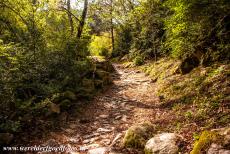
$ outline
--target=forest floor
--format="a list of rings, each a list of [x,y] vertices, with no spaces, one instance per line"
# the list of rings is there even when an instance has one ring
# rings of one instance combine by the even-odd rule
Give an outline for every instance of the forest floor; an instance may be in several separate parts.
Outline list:
[[[105,91],[97,96],[81,111],[80,116],[71,116],[68,121],[59,131],[51,132],[44,138],[32,142],[36,144],[52,146],[63,145],[67,147],[75,148],[75,153],[88,153],[92,154],[115,153],[141,153],[141,151],[136,151],[132,149],[128,149],[122,148],[122,140],[125,134],[125,132],[131,125],[147,121],[152,121],[162,113],[156,106],[160,99],[155,94],[155,83],[152,83],[152,80],[143,73],[136,69],[130,68],[125,68],[119,64],[114,64],[116,72],[113,76],[113,85],[111,86]],[[95,149],[91,151],[90,149]]]

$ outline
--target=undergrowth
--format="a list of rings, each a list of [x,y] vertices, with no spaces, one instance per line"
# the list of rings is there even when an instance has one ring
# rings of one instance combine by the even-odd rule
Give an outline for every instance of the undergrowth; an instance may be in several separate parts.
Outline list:
[[[161,123],[162,129],[167,130],[172,130],[187,135],[191,140],[194,133],[198,133],[205,129],[210,129],[222,127],[226,126],[230,121],[230,112],[229,108],[230,94],[229,84],[230,64],[214,64],[208,67],[204,67],[200,66],[194,69],[188,74],[182,75],[177,72],[180,62],[166,58],[159,61],[146,64],[140,67],[140,68],[156,82],[157,86],[157,96],[164,99],[159,99],[160,101],[159,106],[161,110],[168,110],[167,116],[162,116]],[[163,125],[163,121],[167,121]],[[170,120],[168,119],[173,118]]]

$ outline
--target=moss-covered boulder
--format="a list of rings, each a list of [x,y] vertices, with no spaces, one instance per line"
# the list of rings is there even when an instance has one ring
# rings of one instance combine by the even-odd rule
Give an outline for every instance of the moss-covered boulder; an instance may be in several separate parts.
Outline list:
[[[54,94],[51,98],[51,100],[53,103],[60,104],[61,101],[62,103],[62,101],[67,99],[73,101],[77,100],[77,95],[73,92],[68,90],[62,93],[58,93]]]
[[[223,129],[219,129],[210,131],[203,131],[198,141],[195,142],[193,149],[190,154],[198,154],[205,153],[209,154],[224,153],[230,153],[230,128],[221,128]]]
[[[152,137],[155,131],[155,126],[149,122],[143,122],[145,123],[135,125],[130,127],[126,132],[125,136],[123,140],[123,143],[124,147],[139,148],[144,148],[146,141]]]
[[[96,64],[96,68],[98,69],[102,69],[108,72],[112,72],[116,70],[114,68],[110,61],[104,60],[102,61],[97,61]]]
[[[68,99],[64,99],[66,100],[61,101],[60,106],[61,110],[65,110],[69,108],[72,104],[72,102]]]
[[[69,99],[75,101],[73,100],[77,100],[77,97],[75,93],[71,91],[65,91],[63,94],[65,99]]]
[[[104,85],[109,85],[111,82],[112,84],[112,82],[109,72],[102,70],[97,70],[96,73],[96,77],[97,79],[101,79],[102,80]]]

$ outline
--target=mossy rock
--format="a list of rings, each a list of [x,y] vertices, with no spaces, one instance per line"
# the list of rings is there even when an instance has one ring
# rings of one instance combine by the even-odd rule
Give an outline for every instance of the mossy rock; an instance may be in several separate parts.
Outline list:
[[[95,88],[100,89],[102,89],[104,86],[103,80],[94,80],[94,82]]]
[[[102,80],[104,85],[108,85],[112,83],[112,79],[111,78],[109,72],[102,70],[97,70],[96,73],[96,78]]]
[[[72,102],[68,99],[64,99],[66,100],[61,101],[60,106],[61,110],[65,110],[69,108],[72,104]]]
[[[123,140],[123,143],[124,147],[139,148],[144,148],[145,144],[149,138],[150,139],[153,135],[153,134],[155,131],[155,126],[153,125],[149,122],[146,122],[141,124],[135,125],[129,128],[126,132],[125,136]]]
[[[107,72],[111,72],[115,71],[115,70],[112,64],[108,61],[101,61],[96,63],[96,67],[97,69],[101,69],[107,71]]]
[[[65,99],[76,100],[77,100],[77,97],[75,93],[71,91],[65,91],[63,94]]]
[[[58,104],[62,101],[66,99],[72,100],[73,101],[77,100],[77,96],[74,92],[67,90],[69,91],[66,91],[62,93],[58,93],[53,95],[51,99],[53,103],[57,103]]]
[[[99,69],[97,71],[96,69],[95,75],[96,73],[96,78],[103,79],[104,77],[108,77],[109,76],[109,72]]]
[[[209,148],[211,144],[215,142],[216,143],[221,144],[221,143],[223,140],[223,136],[218,133],[219,132],[213,131],[203,131],[198,141],[195,142],[193,149],[190,153],[191,154],[200,154],[206,152]]]
[[[94,83],[95,82],[91,79],[84,78],[82,81],[82,85],[86,91],[87,88],[87,91],[91,92],[95,90]]]

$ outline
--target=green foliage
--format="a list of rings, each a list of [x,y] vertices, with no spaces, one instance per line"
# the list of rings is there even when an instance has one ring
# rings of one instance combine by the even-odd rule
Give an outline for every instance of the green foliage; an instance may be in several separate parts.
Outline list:
[[[0,4],[0,63],[0,118],[1,128],[5,131],[15,131],[19,128],[18,121],[22,126],[26,115],[31,119],[37,116],[44,116],[49,111],[49,107],[53,100],[53,95],[60,95],[72,101],[68,103],[62,102],[66,109],[73,104],[76,99],[74,93],[80,89],[82,77],[87,75],[91,78],[90,73],[93,69],[92,61],[88,59],[89,53],[88,46],[91,39],[86,27],[80,40],[70,33],[70,27],[67,13],[63,10],[57,11],[62,4],[58,4],[54,1],[38,1],[17,0],[13,1],[1,1]],[[80,10],[74,10],[76,14]],[[73,26],[77,26],[75,22]]]
[[[126,20],[117,27],[116,46],[113,55],[118,56],[122,56],[128,53],[143,56],[147,59],[152,59],[156,60],[160,57],[170,55],[175,58],[182,60],[189,57],[196,57],[202,65],[206,65],[216,61],[224,61],[230,59],[229,39],[228,38],[230,19],[229,13],[230,3],[225,0],[221,0],[217,2],[213,0],[212,1],[194,0],[189,1],[185,0],[167,0],[163,1],[155,0],[149,0],[145,1],[139,1],[139,4],[137,5],[125,15]]]
[[[116,42],[115,55],[117,54],[121,56],[125,54],[129,53],[129,51],[135,51],[130,54],[141,55],[143,56],[147,59],[155,58],[156,59],[164,53],[161,49],[161,42],[163,41],[164,37],[164,29],[163,20],[162,20],[166,13],[163,11],[166,11],[161,4],[161,2],[157,0],[146,0],[148,1],[142,2],[130,12],[131,13],[127,15],[127,22],[123,25],[118,28],[118,32]]]
[[[134,62],[133,60],[134,65],[139,66],[143,64],[144,62],[144,61],[143,57],[139,56],[138,56],[134,58]]]
[[[111,40],[108,34],[107,35],[106,33],[101,36],[94,36],[93,35],[92,40],[89,46],[89,49],[92,55],[100,56],[109,57],[109,56],[111,53]]]
[[[168,0],[163,4],[171,10],[171,15],[165,18],[166,34],[166,38],[165,47],[170,50],[173,57],[185,57],[193,55],[197,56],[201,59],[205,61],[211,61],[225,58],[221,56],[226,54],[228,59],[230,55],[225,51],[229,51],[229,40],[226,39],[226,36],[229,30],[229,17],[228,13],[230,4],[226,0],[222,0],[217,3],[213,1],[209,2],[210,1],[194,0],[190,1],[182,0]]]

